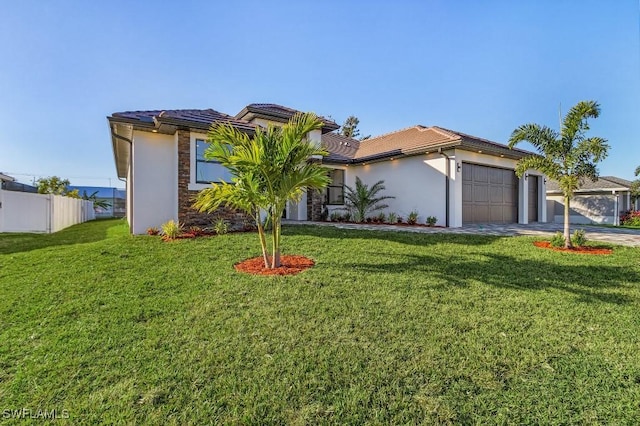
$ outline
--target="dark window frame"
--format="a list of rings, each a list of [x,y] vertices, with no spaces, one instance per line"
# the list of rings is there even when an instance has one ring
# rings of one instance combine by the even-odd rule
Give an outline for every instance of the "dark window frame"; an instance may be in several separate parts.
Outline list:
[[[330,169],[329,173],[332,178],[331,173],[340,172],[342,175],[342,184],[338,185],[333,185],[333,177],[331,183],[326,187],[324,201],[326,205],[331,206],[344,206],[345,180],[345,170],[341,169]],[[336,203],[331,203],[331,198],[329,195],[330,189],[334,189],[340,190],[338,198],[342,200],[342,202]]]

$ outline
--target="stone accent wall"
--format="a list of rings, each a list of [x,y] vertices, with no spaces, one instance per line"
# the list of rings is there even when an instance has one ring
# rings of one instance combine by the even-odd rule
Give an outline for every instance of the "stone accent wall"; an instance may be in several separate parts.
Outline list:
[[[190,191],[188,188],[190,180],[190,169],[191,165],[190,160],[190,130],[178,130],[178,220],[187,227],[191,226],[210,227],[215,220],[220,217],[224,219],[228,222],[230,230],[244,230],[254,226],[252,219],[243,212],[223,207],[212,213],[200,213],[191,206],[198,191]]]
[[[322,213],[324,200],[324,196],[320,191],[308,189],[307,194],[307,220],[316,221],[320,221]]]

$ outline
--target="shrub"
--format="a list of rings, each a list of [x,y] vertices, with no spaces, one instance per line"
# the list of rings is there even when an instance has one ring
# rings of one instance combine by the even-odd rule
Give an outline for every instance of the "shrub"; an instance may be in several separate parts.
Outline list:
[[[218,218],[214,221],[213,226],[213,228],[214,232],[218,235],[223,235],[228,233],[228,225],[226,221],[222,218]]]
[[[191,226],[187,231],[195,237],[196,237],[204,235],[204,231],[201,227],[197,226]]]
[[[348,210],[343,216],[344,221],[347,222],[351,221],[351,214]]]
[[[178,221],[174,220],[171,220],[161,225],[163,237],[167,240],[173,240],[177,238],[181,233],[183,229],[183,225]]]
[[[418,216],[418,212],[414,210],[410,212],[407,219],[407,223],[411,225],[415,225],[417,222]]]
[[[335,211],[333,211],[330,215],[330,221],[333,222],[337,222],[342,221],[342,216],[339,212]]]
[[[377,218],[380,223],[385,223],[386,221],[386,214],[382,212],[378,214]]]
[[[325,205],[321,213],[320,218],[321,221],[327,221],[329,216],[329,212],[327,207]]]
[[[549,244],[553,247],[561,248],[565,246],[565,240],[564,236],[562,232],[557,232],[551,239]]]
[[[387,218],[387,222],[391,224],[397,223],[397,221],[398,217],[397,217],[396,213],[392,212],[390,213],[389,213]]]
[[[584,230],[584,229],[575,230],[571,238],[572,242],[574,245],[579,247],[584,245],[587,241],[586,234]]]
[[[402,224],[404,220],[402,216],[398,216],[397,218],[397,222],[398,224]]]
[[[373,218],[371,217],[367,217],[366,220],[367,223],[371,223],[373,222]]]
[[[638,210],[631,210],[624,213],[620,216],[620,221],[621,225],[632,226],[640,226],[640,211]]]
[[[426,224],[429,226],[434,226],[437,222],[437,217],[433,216],[428,216],[426,219]]]
[[[160,232],[158,228],[154,227],[148,227],[146,231],[147,234],[153,236],[158,235]]]

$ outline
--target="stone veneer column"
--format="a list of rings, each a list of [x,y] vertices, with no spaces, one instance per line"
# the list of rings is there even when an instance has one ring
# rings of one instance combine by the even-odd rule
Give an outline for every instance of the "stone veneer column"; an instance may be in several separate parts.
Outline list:
[[[313,190],[309,189],[307,192],[307,220],[316,221],[320,221],[321,219],[324,198],[322,192],[317,190]]]

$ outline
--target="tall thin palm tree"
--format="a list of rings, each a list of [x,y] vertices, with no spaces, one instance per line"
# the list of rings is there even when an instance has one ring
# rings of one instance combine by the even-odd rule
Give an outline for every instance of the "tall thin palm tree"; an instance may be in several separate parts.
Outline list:
[[[299,202],[307,189],[323,189],[329,182],[328,171],[312,159],[328,154],[307,138],[309,133],[322,127],[322,123],[314,113],[295,114],[288,123],[281,127],[270,125],[265,129],[258,127],[252,137],[227,124],[218,124],[211,127],[208,137],[209,146],[205,152],[205,158],[215,160],[228,169],[233,177],[231,183],[213,183],[211,187],[199,192],[194,206],[201,211],[213,212],[222,205],[245,211],[256,221],[266,268],[278,268],[281,263],[281,212],[286,208],[287,202]],[[267,224],[271,224],[272,253],[269,257],[265,231]]]
[[[563,193],[564,201],[564,229],[565,247],[572,248],[569,223],[570,211],[570,203],[575,191],[579,189],[586,178],[597,181],[598,175],[596,164],[606,158],[609,148],[606,139],[598,137],[587,137],[585,133],[589,130],[588,119],[598,117],[600,113],[600,105],[594,101],[581,101],[570,109],[563,120],[560,132],[539,124],[525,124],[520,126],[513,131],[509,140],[510,149],[522,141],[529,141],[541,155],[527,156],[518,161],[516,168],[516,173],[520,178],[529,169],[537,169],[558,183]]]

